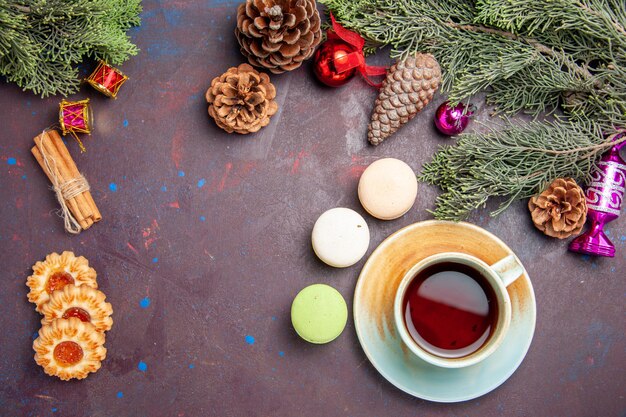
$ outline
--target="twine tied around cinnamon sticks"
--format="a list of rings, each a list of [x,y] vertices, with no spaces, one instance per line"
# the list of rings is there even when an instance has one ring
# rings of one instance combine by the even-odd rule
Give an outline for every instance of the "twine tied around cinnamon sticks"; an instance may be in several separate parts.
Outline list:
[[[57,131],[53,130],[44,130],[41,134],[34,138],[35,146],[30,150],[48,177],[61,207],[61,216],[64,220],[65,229],[68,233],[77,234],[99,221],[102,217],[89,191],[90,187],[86,179],[78,170],[66,147]]]
[[[72,234],[79,234],[82,228],[76,219],[69,210],[65,201],[72,199],[86,191],[90,191],[90,187],[87,181],[83,175],[79,177],[60,183],[58,177],[54,176],[50,179],[53,183],[52,187],[56,194],[57,199],[61,207],[61,216],[64,220],[65,230]],[[56,162],[53,157],[49,157],[45,152],[41,152],[48,172],[54,172],[56,169]]]

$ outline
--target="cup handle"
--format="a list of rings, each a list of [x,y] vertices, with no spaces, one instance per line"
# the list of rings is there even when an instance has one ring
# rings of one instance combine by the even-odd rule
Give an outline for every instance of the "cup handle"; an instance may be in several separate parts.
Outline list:
[[[515,255],[510,255],[493,264],[491,267],[501,279],[505,287],[509,286],[511,284],[525,272],[521,264]]]

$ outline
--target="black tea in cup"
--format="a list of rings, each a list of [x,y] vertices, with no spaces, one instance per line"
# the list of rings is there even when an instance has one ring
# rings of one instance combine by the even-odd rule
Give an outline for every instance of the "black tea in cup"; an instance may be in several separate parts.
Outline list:
[[[446,358],[459,358],[467,356],[477,351],[486,343],[493,331],[498,319],[498,311],[496,295],[491,285],[481,273],[470,266],[453,262],[443,262],[426,267],[416,275],[409,285],[404,297],[404,316],[407,329],[416,343],[431,354]]]

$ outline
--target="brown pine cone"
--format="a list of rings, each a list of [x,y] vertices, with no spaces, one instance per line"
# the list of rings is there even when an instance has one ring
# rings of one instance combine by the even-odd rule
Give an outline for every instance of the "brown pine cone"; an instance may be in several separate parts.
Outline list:
[[[587,208],[585,196],[583,191],[572,178],[560,178],[553,181],[547,189],[541,194],[530,199],[528,205],[535,226],[544,233],[549,236],[563,239],[580,233],[586,220]]]
[[[378,145],[400,128],[404,124],[410,120],[430,102],[439,85],[441,78],[441,70],[439,64],[431,54],[423,54],[419,53],[402,61],[398,62],[391,67],[384,81],[375,104],[368,130],[368,139],[371,144]]]
[[[276,74],[298,68],[304,60],[310,58],[321,39],[320,19],[315,0],[248,0],[238,6],[237,26],[235,33],[241,48],[241,53],[248,58],[250,64],[267,69]]]
[[[258,72],[248,64],[242,64],[237,67],[232,67],[222,75],[213,79],[210,87],[206,93],[206,99],[209,104],[208,112],[219,127],[230,133],[234,132],[244,134],[255,132],[269,123],[270,117],[276,113],[278,106],[275,100],[276,91],[267,74]]]

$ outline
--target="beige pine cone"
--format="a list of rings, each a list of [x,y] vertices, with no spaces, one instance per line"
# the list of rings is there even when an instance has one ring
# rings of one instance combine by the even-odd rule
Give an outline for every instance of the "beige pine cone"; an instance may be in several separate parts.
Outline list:
[[[242,53],[252,65],[264,68],[276,74],[295,69],[301,65],[303,61],[311,57],[321,40],[320,17],[316,7],[316,0],[247,0],[238,7],[237,18],[237,25],[235,32]]]
[[[237,67],[232,67],[222,75],[213,79],[210,87],[206,93],[206,99],[209,104],[208,113],[215,121],[218,126],[229,133],[235,132],[241,134],[256,132],[263,127],[269,125],[270,117],[276,113],[278,106],[275,100],[276,91],[267,74],[258,72],[248,64],[242,64]]]
[[[547,189],[539,195],[533,197],[529,200],[528,205],[532,219],[536,227],[544,233],[549,236],[563,239],[580,233],[586,220],[587,208],[585,196],[583,191],[572,178],[560,178],[553,181]]]
[[[437,90],[441,79],[441,70],[439,64],[431,54],[423,54],[419,53],[394,64],[390,69],[384,81],[375,104],[368,130],[368,139],[371,144],[378,145],[398,130],[401,126],[409,121],[429,103]]]

